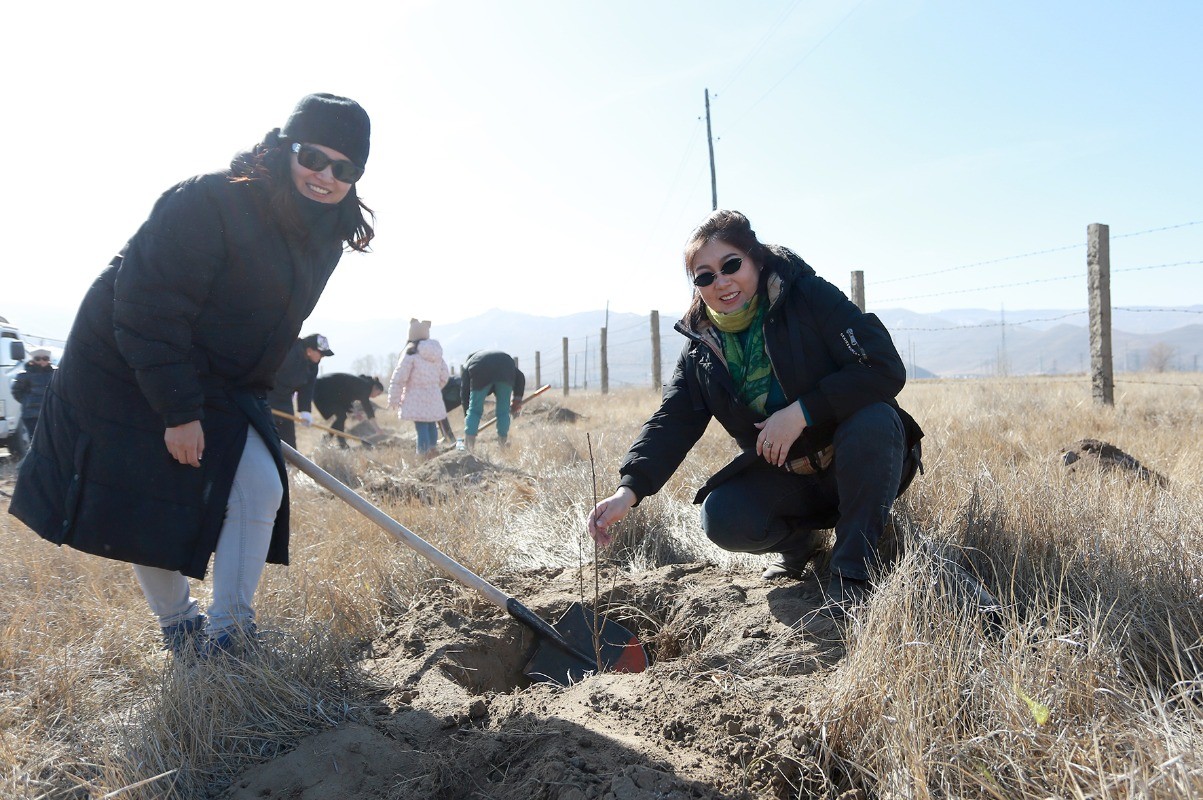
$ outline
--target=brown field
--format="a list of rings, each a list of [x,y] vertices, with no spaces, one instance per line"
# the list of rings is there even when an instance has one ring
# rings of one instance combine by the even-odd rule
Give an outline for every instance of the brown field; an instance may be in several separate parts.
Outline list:
[[[914,382],[899,398],[925,428],[925,470],[896,508],[891,565],[844,632],[810,619],[821,578],[765,586],[758,576],[764,559],[723,553],[704,540],[690,499],[696,486],[732,454],[728,438],[715,426],[665,490],[633,511],[615,548],[595,559],[582,523],[595,498],[612,492],[618,462],[659,396],[647,390],[543,395],[515,422],[508,451],[483,431],[474,461],[452,451],[424,464],[415,458],[412,426],[380,415],[400,437],[397,445],[340,451],[306,429],[300,448],[411,529],[550,620],[576,598],[599,604],[639,633],[655,657],[652,669],[637,675],[598,674],[568,688],[529,683],[521,674],[531,634],[301,475],[293,476],[294,527],[290,567],[269,566],[257,602],[270,649],[256,662],[174,666],[159,648],[158,631],[128,566],[51,546],[4,513],[0,523],[0,798],[305,798],[531,798],[640,800],[690,798],[1184,798],[1203,796],[1203,444],[1203,375],[1131,376],[1118,385],[1113,409],[1093,405],[1085,379]],[[1113,444],[1168,480],[1164,484],[1127,468],[1104,469],[1089,457],[1065,467],[1062,453],[1087,437]],[[6,508],[16,470],[0,463],[0,505]],[[977,600],[983,586],[999,603],[987,612]]]

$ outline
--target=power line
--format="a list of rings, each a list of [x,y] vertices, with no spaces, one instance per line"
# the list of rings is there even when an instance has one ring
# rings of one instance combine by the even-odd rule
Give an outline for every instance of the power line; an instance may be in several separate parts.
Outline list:
[[[739,119],[747,121],[750,112],[774,91],[779,86],[829,38],[834,34],[851,15],[863,4],[864,0],[860,0],[853,8],[797,61],[762,95],[746,109]]]
[[[720,92],[725,92],[759,52],[773,35],[777,32],[787,19],[800,4],[802,0],[796,0],[769,25],[767,30],[741,63],[736,69],[723,87],[715,94],[716,98]]]

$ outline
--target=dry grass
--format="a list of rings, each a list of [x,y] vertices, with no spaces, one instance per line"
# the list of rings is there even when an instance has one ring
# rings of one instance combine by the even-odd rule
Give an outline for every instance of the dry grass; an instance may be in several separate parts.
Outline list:
[[[1186,798],[1203,794],[1203,649],[1203,553],[1203,404],[1197,375],[1185,375],[1182,386],[1121,384],[1114,409],[1095,406],[1084,381],[923,382],[909,385],[901,399],[926,428],[925,475],[917,480],[897,514],[907,548],[849,631],[847,653],[806,710],[817,732],[813,751],[826,772],[881,798],[996,797]],[[0,794],[8,798],[206,797],[247,764],[271,758],[310,732],[371,714],[375,689],[355,663],[387,617],[403,614],[439,575],[332,496],[301,479],[294,482],[293,564],[268,570],[258,598],[262,624],[287,638],[269,663],[229,669],[172,666],[157,651],[157,631],[128,567],[49,546],[6,515],[0,525]],[[578,564],[593,557],[581,531],[595,493],[609,494],[621,456],[658,400],[652,392],[628,390],[611,396],[546,394],[539,402],[564,405],[586,417],[574,425],[519,421],[512,449],[500,452],[485,433],[480,455],[512,468],[485,491],[465,490],[432,505],[416,500],[383,503],[384,510],[486,578],[506,569]],[[628,570],[697,559],[753,568],[760,560],[717,551],[700,532],[690,499],[696,486],[732,454],[723,432],[712,430],[661,495],[643,503],[625,521],[620,557]],[[1060,450],[1087,436],[1113,443],[1170,478],[1167,489],[1112,473],[1071,474],[1060,464]],[[360,452],[322,448],[315,460],[353,484],[379,470],[413,470],[412,427],[398,427],[405,444]],[[689,643],[679,669],[707,670],[706,642],[691,635],[687,616],[667,614],[665,639]],[[979,576],[1002,605],[994,619],[973,612],[962,579],[967,574]]]

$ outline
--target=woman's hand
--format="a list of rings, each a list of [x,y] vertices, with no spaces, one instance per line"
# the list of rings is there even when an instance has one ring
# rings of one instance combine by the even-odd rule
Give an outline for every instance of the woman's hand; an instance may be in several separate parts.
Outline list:
[[[794,402],[770,416],[767,420],[755,424],[760,431],[757,441],[757,454],[765,458],[768,463],[781,467],[786,461],[790,449],[806,427],[806,417],[799,402]]]
[[[590,514],[587,521],[587,530],[599,547],[606,547],[613,541],[614,535],[609,530],[611,526],[620,521],[635,504],[637,499],[635,494],[629,487],[621,487],[611,496],[599,502]]]
[[[200,420],[195,420],[181,425],[167,428],[164,435],[164,440],[167,448],[172,457],[179,463],[199,468],[204,449],[204,435]]]

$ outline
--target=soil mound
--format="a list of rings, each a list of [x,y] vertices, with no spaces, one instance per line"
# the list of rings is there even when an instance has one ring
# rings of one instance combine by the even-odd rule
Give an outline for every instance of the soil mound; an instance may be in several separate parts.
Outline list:
[[[528,410],[524,408],[522,413],[541,420],[554,423],[574,423],[586,417],[565,407],[552,403],[543,403]]]
[[[1169,482],[1167,477],[1143,465],[1135,458],[1114,445],[1098,440],[1089,438],[1080,440],[1062,452],[1062,463],[1072,472],[1087,470],[1095,474],[1102,472],[1119,472],[1141,480],[1152,482],[1162,487],[1168,486]]]
[[[430,503],[452,498],[467,488],[477,488],[493,486],[505,481],[529,482],[530,478],[525,473],[484,460],[469,452],[451,448],[409,470],[403,471],[376,466],[364,477],[363,486],[372,495]]]

